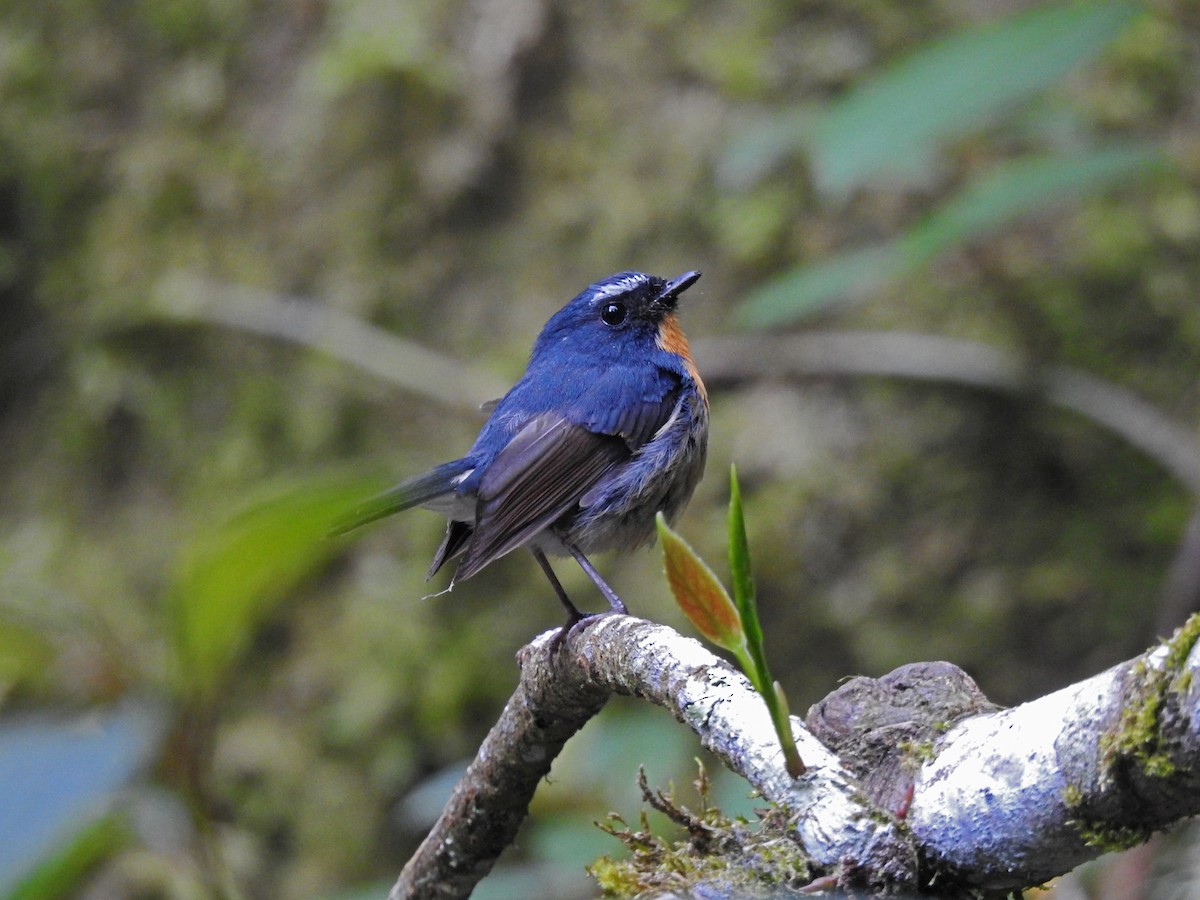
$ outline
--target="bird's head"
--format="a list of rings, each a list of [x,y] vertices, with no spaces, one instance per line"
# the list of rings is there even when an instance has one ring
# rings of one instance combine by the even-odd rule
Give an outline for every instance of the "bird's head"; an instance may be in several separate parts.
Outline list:
[[[534,353],[589,349],[594,353],[619,353],[638,346],[648,349],[654,347],[690,358],[676,315],[678,296],[700,278],[700,271],[691,271],[669,280],[644,273],[628,271],[615,274],[594,283],[579,294],[550,319],[537,341]]]

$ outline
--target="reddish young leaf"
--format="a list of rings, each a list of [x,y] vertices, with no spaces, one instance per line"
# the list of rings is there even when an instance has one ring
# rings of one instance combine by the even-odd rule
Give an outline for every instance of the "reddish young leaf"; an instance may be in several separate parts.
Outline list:
[[[660,512],[658,519],[658,531],[663,550],[667,578],[675,599],[687,617],[706,638],[732,651],[744,646],[745,638],[739,614],[730,597],[715,575],[684,540],[668,526]]]

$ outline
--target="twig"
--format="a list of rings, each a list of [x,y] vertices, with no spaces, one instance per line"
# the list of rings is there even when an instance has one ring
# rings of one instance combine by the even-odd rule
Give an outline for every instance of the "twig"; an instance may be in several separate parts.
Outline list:
[[[757,335],[695,341],[696,354],[707,381],[713,386],[766,377],[830,375],[873,375],[948,382],[989,389],[1040,391],[1048,401],[1078,413],[1115,433],[1161,464],[1195,494],[1200,494],[1200,453],[1192,432],[1123,387],[1068,367],[1053,366],[1034,374],[1020,357],[984,343],[917,333],[830,331],[775,338]],[[410,391],[463,411],[477,412],[480,402],[500,396],[507,389],[502,380],[309,299],[279,295],[178,273],[161,282],[156,296],[163,314],[177,319],[221,324],[316,349]]]
[[[826,375],[868,375],[948,382],[986,389],[1031,392],[1102,425],[1155,460],[1195,494],[1200,494],[1200,451],[1192,428],[1179,424],[1129,390],[1063,365],[1033,371],[1019,356],[984,343],[917,333],[831,331],[781,337],[745,336],[693,342],[700,369],[712,388],[749,379]]]
[[[219,282],[179,272],[161,281],[155,296],[161,313],[174,319],[223,325],[315,349],[366,371],[391,384],[459,410],[477,413],[482,402],[498,397],[508,388],[501,380],[462,361],[451,359],[310,299],[289,296]]]

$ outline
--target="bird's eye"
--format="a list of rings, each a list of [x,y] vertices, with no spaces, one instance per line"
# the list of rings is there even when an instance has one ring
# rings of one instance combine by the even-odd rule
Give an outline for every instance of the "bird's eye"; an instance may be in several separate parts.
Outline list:
[[[617,326],[624,322],[627,317],[627,308],[624,303],[614,301],[606,304],[603,309],[601,315],[602,321],[609,326]]]

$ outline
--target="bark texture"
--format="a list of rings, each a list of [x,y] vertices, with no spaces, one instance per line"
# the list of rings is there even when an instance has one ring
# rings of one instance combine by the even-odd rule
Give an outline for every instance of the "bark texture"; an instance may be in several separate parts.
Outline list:
[[[796,780],[788,775],[765,706],[744,677],[693,640],[666,627],[611,614],[591,621],[561,642],[547,632],[521,651],[521,683],[428,838],[405,868],[390,897],[465,897],[515,835],[537,785],[564,744],[614,693],[637,696],[664,707],[699,735],[701,742],[772,802],[787,810],[787,835],[803,847],[821,884],[862,887],[871,890],[987,895],[1032,887],[1106,851],[1139,843],[1154,830],[1200,812],[1200,694],[1195,686],[1200,616],[1192,618],[1170,641],[1092,678],[1016,708],[998,710],[964,673],[948,663],[914,663],[879,679],[855,678],[809,710],[808,727],[792,719],[797,745],[810,770]]]

